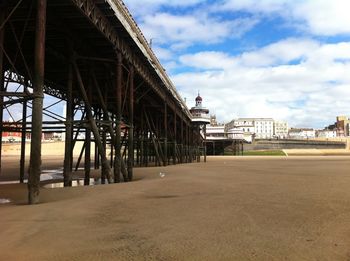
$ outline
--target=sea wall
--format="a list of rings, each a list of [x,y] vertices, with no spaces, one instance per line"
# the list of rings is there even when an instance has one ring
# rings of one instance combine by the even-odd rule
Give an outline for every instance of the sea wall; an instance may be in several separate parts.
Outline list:
[[[256,140],[250,144],[244,144],[244,151],[257,150],[272,150],[293,149],[346,149],[346,141],[332,141],[322,140],[324,141],[316,140]]]

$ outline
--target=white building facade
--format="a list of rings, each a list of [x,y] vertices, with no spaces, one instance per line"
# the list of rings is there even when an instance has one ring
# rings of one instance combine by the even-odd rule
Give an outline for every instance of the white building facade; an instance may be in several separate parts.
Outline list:
[[[207,139],[213,139],[211,140],[219,139],[223,139],[227,138],[226,135],[225,130],[225,126],[223,125],[217,126],[213,126],[207,125],[206,128],[206,135]]]
[[[273,138],[274,132],[274,120],[271,118],[256,118],[255,120],[254,118],[255,134],[255,138],[260,139],[269,139]]]
[[[314,129],[310,129],[304,128],[300,129],[292,128],[291,130],[290,128],[288,135],[290,139],[312,139],[316,137],[316,131]]]
[[[251,135],[247,136],[245,136],[243,131],[239,128],[232,128],[227,130],[227,135],[229,139],[242,140],[247,140],[245,141],[250,142],[252,141],[251,137],[252,137]]]
[[[254,134],[255,133],[254,120],[249,118],[240,118],[236,120],[234,120],[234,128],[243,131],[245,133],[250,133]]]
[[[336,138],[337,136],[337,131],[335,130],[320,130],[316,131],[316,136],[320,138]]]
[[[274,137],[277,138],[283,139],[288,137],[288,123],[284,121],[274,121]]]
[[[273,138],[274,132],[274,120],[271,118],[240,118],[236,120],[234,120],[234,127],[239,129],[243,131],[245,135],[250,134],[254,136],[259,139],[268,139]]]

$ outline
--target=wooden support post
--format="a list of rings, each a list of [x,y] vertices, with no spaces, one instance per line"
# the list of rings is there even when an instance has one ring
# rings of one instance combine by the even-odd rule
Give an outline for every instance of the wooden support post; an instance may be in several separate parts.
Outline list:
[[[131,66],[129,72],[130,75],[129,80],[129,122],[128,143],[128,159],[127,163],[128,175],[128,180],[132,182],[133,176],[134,155],[134,68],[135,67]]]
[[[32,130],[31,143],[30,166],[28,182],[28,204],[35,204],[39,202],[39,188],[41,169],[41,150],[42,128],[43,102],[44,94],[43,96],[44,78],[45,52],[46,17],[46,0],[37,0],[37,12],[36,16],[35,39],[34,67],[33,90],[33,97],[34,95],[32,110]]]
[[[22,122],[21,141],[21,149],[20,168],[20,183],[24,183],[25,165],[25,156],[26,138],[26,131],[27,113],[27,101],[24,101],[23,103],[22,118]]]
[[[86,115],[87,115],[91,129],[92,132],[94,136],[96,145],[97,145],[101,155],[102,171],[105,171],[108,182],[111,183],[112,182],[111,171],[106,155],[104,152],[98,129],[95,121],[93,117],[91,105],[90,105],[88,97],[86,93],[84,85],[77,65],[75,61],[74,63],[74,67],[77,75],[78,84],[82,95],[83,100],[85,104]]]
[[[3,92],[5,91],[4,86],[5,88],[4,81],[4,72],[3,63],[4,57],[3,53],[4,43],[4,37],[5,27],[0,28],[0,91]],[[5,18],[5,8],[3,4],[0,4],[0,23],[1,25]],[[2,124],[3,120],[3,96],[0,96],[0,124]],[[2,149],[2,128],[0,128],[0,174],[1,176]]]
[[[64,183],[64,187],[71,186],[72,180],[72,169],[73,155],[72,150],[73,128],[74,115],[73,108],[73,68],[72,61],[70,61],[68,72],[67,92],[66,113],[66,124],[65,143],[65,147],[64,164],[63,169]]]
[[[116,134],[115,154],[114,169],[114,182],[117,183],[121,182],[120,181],[121,167],[121,160],[122,162],[121,153],[121,125],[122,111],[121,113],[122,101],[121,97],[122,89],[122,54],[118,52],[117,57],[116,79]]]
[[[163,164],[165,167],[168,163],[168,143],[167,145],[168,141],[168,119],[167,108],[167,104],[165,100],[164,105],[164,159]]]

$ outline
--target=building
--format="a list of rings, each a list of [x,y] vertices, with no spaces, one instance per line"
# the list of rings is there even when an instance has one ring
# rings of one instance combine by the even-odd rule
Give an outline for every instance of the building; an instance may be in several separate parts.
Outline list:
[[[206,127],[206,138],[209,139],[213,140],[218,139],[226,139],[227,137],[225,130],[225,125],[218,126],[214,126],[208,125]]]
[[[336,138],[337,136],[337,131],[335,130],[323,129],[325,130],[317,130],[316,133],[316,137],[323,138]]]
[[[202,106],[202,100],[203,100],[199,93],[195,100],[195,106],[190,109],[190,113],[192,114],[192,122],[204,123],[208,124],[210,123],[210,119],[209,110],[206,108]]]
[[[276,138],[283,139],[288,137],[288,123],[284,121],[274,121],[274,131],[273,131],[275,139]]]
[[[245,133],[239,128],[232,128],[227,130],[227,135],[229,139],[238,140],[243,140],[249,143],[251,143],[253,138],[253,135],[246,133]]]
[[[350,136],[350,129],[349,131],[350,125],[350,121],[348,117],[346,116],[337,116],[336,118],[336,122],[335,124],[338,132],[338,136],[342,137],[343,136]]]
[[[274,120],[271,118],[255,118],[254,120],[255,134],[255,138],[260,139],[270,139],[274,137]]]
[[[245,137],[250,136],[260,139],[268,139],[273,138],[274,134],[274,120],[271,118],[240,118],[235,120],[234,120],[229,123],[229,129],[236,129],[242,131],[243,131]]]
[[[3,128],[7,131],[3,131],[2,134],[2,141],[6,143],[7,142],[11,142],[9,143],[16,142],[20,142],[21,140],[22,135],[21,131],[22,125],[21,123],[13,122],[6,122],[6,121],[2,123],[2,128]]]
[[[2,133],[2,142],[7,143],[16,143],[21,142],[22,138],[22,123],[20,122],[8,122],[4,121],[2,124],[2,128],[5,130]],[[62,135],[63,134],[54,132],[46,131],[47,132],[42,132],[42,142],[53,141],[61,141],[62,139]],[[27,142],[31,140],[31,133],[26,131],[25,135],[25,139]]]
[[[316,137],[316,133],[314,129],[308,128],[291,128],[288,133],[289,138],[292,139],[312,139]]]
[[[234,129],[238,129],[244,132],[245,133],[249,133],[253,134],[255,133],[254,120],[255,119],[249,118],[240,118],[238,119],[233,121],[233,127]]]
[[[216,119],[216,115],[214,114],[215,115],[210,115],[210,126],[218,126],[217,120]]]

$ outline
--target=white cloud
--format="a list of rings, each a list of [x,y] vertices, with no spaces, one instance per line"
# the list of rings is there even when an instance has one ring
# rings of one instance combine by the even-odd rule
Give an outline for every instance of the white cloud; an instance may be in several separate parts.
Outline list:
[[[186,7],[195,5],[199,3],[203,2],[203,0],[141,0],[143,1],[137,0],[123,0],[130,11],[134,16],[145,16],[145,15],[153,13],[165,6],[170,7]]]
[[[235,63],[234,59],[227,54],[220,52],[208,51],[210,52],[203,52],[192,54],[184,55],[179,58],[179,60],[182,64],[196,68],[205,69],[220,69],[233,67]]]
[[[319,1],[311,0],[300,2],[296,1],[292,4],[293,16],[300,19],[305,20],[309,28],[310,32],[317,35],[326,35],[349,34],[350,32],[350,18],[349,14],[350,6],[350,1],[346,0],[317,0]]]
[[[219,120],[228,121],[235,117],[270,117],[288,120],[295,126],[316,126],[321,127],[334,121],[334,117],[339,114],[350,114],[350,110],[347,106],[350,102],[350,58],[350,43],[322,44],[315,41],[302,39],[287,39],[267,46],[260,49],[237,56],[231,56],[227,54],[218,52],[204,52],[184,55],[179,59],[184,66],[200,67],[207,70],[196,72],[174,75],[173,80],[183,96],[187,97],[188,105],[191,106],[199,89],[205,104],[211,111],[216,113]],[[294,64],[285,64],[301,57],[303,58]],[[263,67],[260,59],[267,62]],[[257,59],[248,59],[246,58],[253,56]],[[292,51],[287,52],[288,48]]]
[[[172,52],[168,49],[166,49],[156,45],[157,46],[152,46],[152,49],[153,51],[156,55],[158,59],[163,60],[168,60],[172,59],[174,55],[173,52]]]
[[[314,41],[306,39],[298,39],[290,38],[267,46],[261,49],[257,52],[251,52],[242,54],[241,60],[244,65],[262,66],[273,65],[277,63],[283,64],[288,63],[294,60],[304,59],[306,54],[318,47],[318,43]]]
[[[140,26],[146,38],[153,39],[159,44],[167,44],[173,47],[172,49],[177,49],[187,47],[195,43],[210,44],[221,42],[225,39],[240,36],[253,27],[257,21],[252,19],[237,19],[230,21],[223,21],[208,17],[204,14],[196,16],[192,15],[175,15],[167,13],[156,13],[156,14],[143,17],[143,21]]]
[[[289,24],[290,20],[295,26],[315,35],[321,35],[330,36],[342,34],[350,34],[350,17],[348,13],[350,9],[350,1],[346,0],[306,0],[302,1],[288,0],[263,0],[259,1],[251,0],[227,0],[220,4],[216,4],[215,10],[244,11],[250,13],[264,15],[273,15],[285,17]]]
[[[283,7],[289,4],[292,1],[284,0],[262,0],[258,1],[254,0],[226,0],[216,6],[216,9],[221,10],[244,11],[252,13],[271,13],[280,12],[284,9]]]

